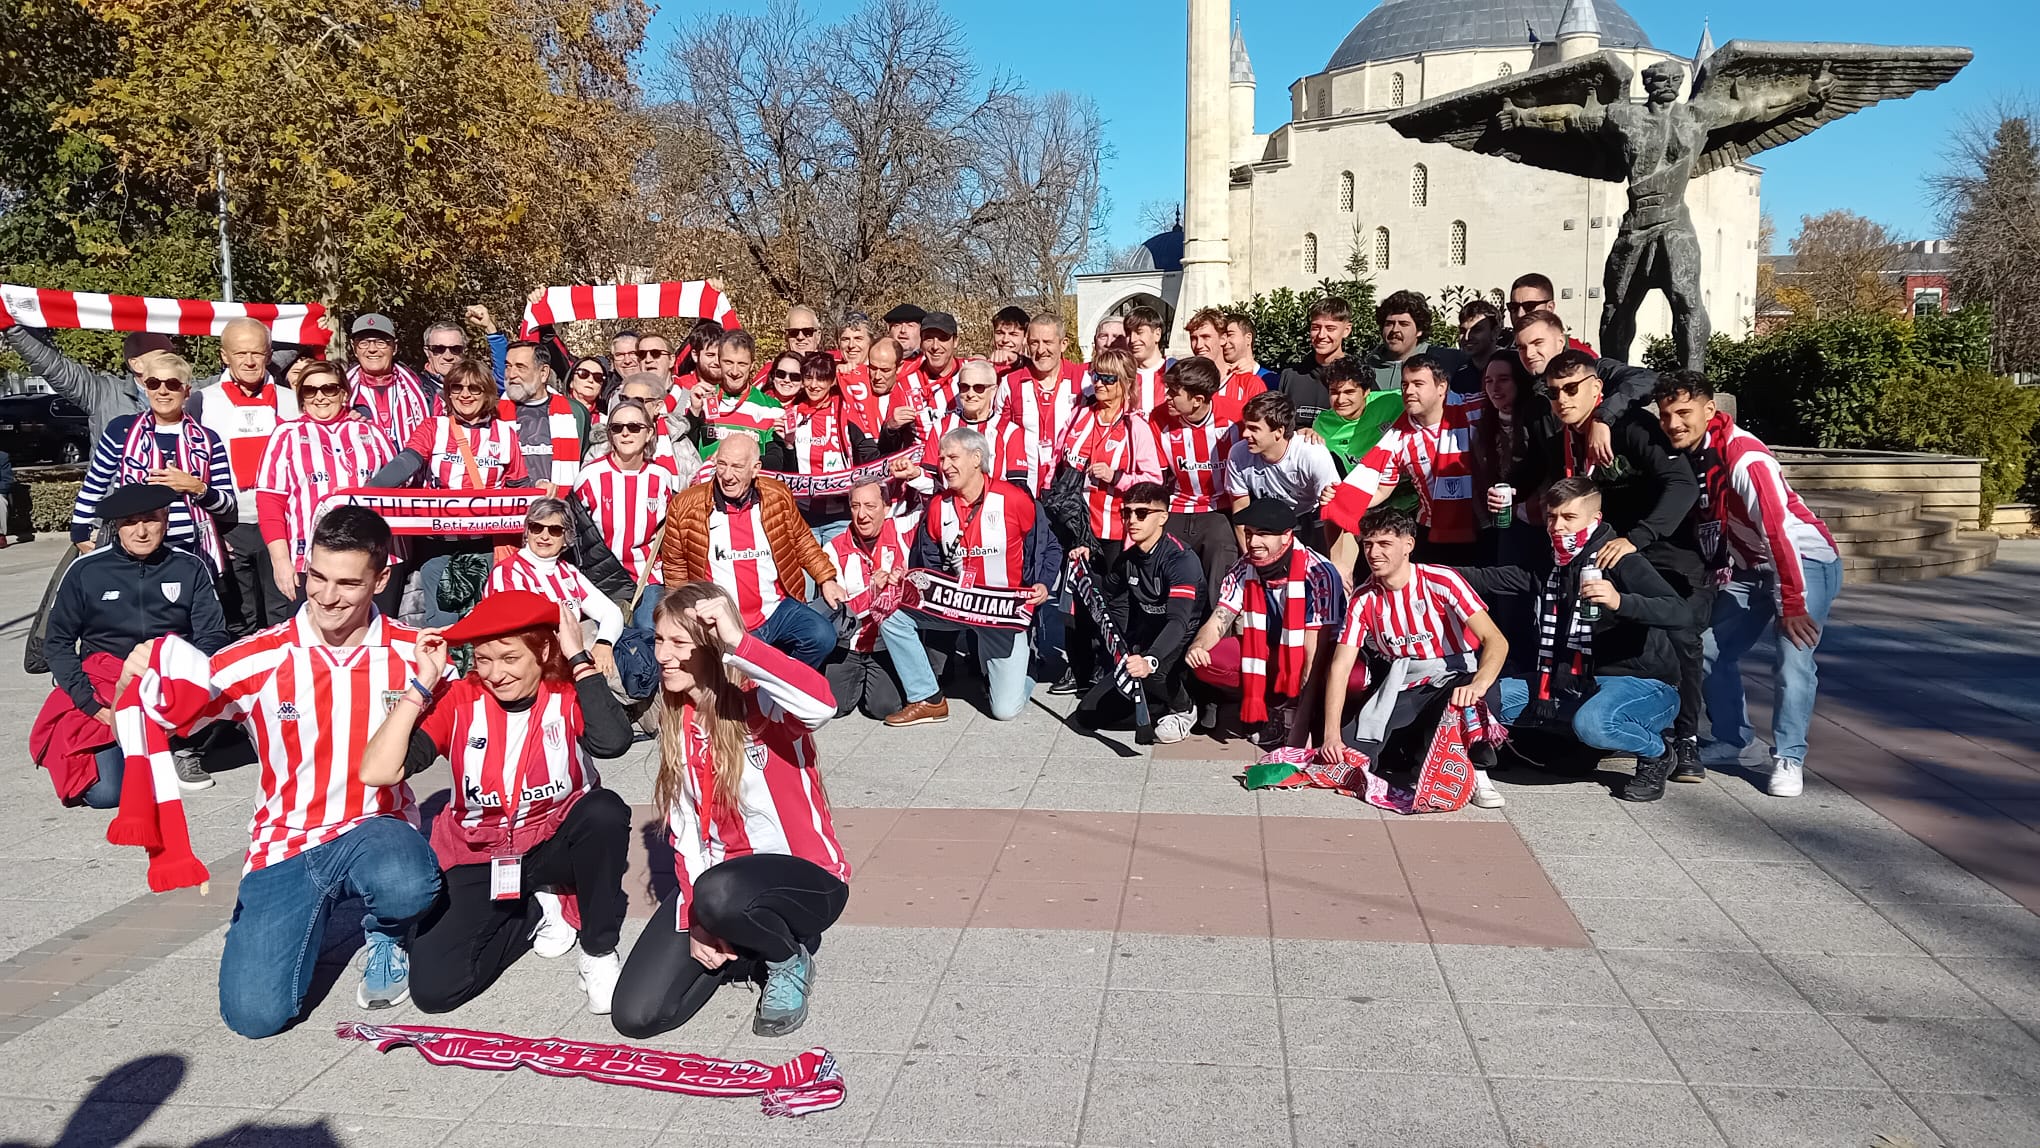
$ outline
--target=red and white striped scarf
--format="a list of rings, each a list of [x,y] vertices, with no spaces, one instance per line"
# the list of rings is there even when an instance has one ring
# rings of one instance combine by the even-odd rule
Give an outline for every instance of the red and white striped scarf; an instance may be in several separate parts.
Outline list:
[[[219,336],[228,322],[238,318],[253,318],[269,326],[274,343],[326,343],[326,335],[317,325],[327,312],[323,304],[240,303],[173,299],[37,288],[0,284],[0,330],[17,324],[33,327],[119,331],[142,331],[185,336]]]
[[[124,444],[115,485],[148,484],[152,470],[165,467],[165,458],[158,440],[154,415],[145,411],[135,417]],[[198,479],[209,488],[213,487],[212,459],[209,444],[212,434],[187,414],[182,418],[175,468]],[[196,496],[183,496],[200,549],[216,572],[224,566],[217,525],[212,516],[198,505]]]
[[[845,1101],[846,1089],[834,1057],[825,1048],[811,1048],[777,1067],[754,1061],[734,1061],[669,1050],[580,1042],[553,1037],[527,1038],[498,1033],[416,1025],[378,1025],[344,1021],[335,1030],[340,1038],[370,1042],[382,1053],[403,1045],[416,1049],[429,1063],[508,1072],[521,1065],[551,1077],[572,1077],[694,1096],[759,1096],[766,1116],[795,1117],[838,1107]]]
[[[726,330],[736,330],[743,326],[725,294],[707,281],[672,281],[656,283],[560,286],[546,288],[541,301],[527,305],[518,338],[531,340],[539,327],[565,321],[670,317],[688,317],[714,320]]]
[[[350,388],[349,407],[365,407],[369,421],[383,431],[398,449],[409,442],[416,428],[432,416],[434,404],[418,376],[402,363],[392,363],[388,384],[372,382],[359,365],[348,368],[347,378]]]
[[[578,478],[582,456],[578,423],[574,417],[571,402],[567,397],[556,392],[548,392],[547,409],[547,428],[552,448],[550,471],[545,477],[534,473],[530,476],[534,482],[550,482],[556,484],[563,493],[572,489]],[[518,421],[519,405],[506,397],[499,401],[498,417],[514,424]]]
[[[209,871],[193,852],[169,738],[195,720],[212,699],[210,660],[199,648],[172,635],[157,642],[147,668],[133,679],[115,702],[114,729],[126,763],[119,811],[105,830],[109,844],[141,846],[149,852],[148,883],[156,893],[200,885],[209,880]]]
[[[1267,632],[1268,602],[1259,569],[1249,565],[1242,589],[1241,636],[1242,722],[1265,722],[1268,718],[1265,692],[1270,645]],[[1287,578],[1283,585],[1283,630],[1279,638],[1273,692],[1279,696],[1293,699],[1300,695],[1304,683],[1305,663],[1307,559],[1303,545],[1295,544],[1290,551]]]

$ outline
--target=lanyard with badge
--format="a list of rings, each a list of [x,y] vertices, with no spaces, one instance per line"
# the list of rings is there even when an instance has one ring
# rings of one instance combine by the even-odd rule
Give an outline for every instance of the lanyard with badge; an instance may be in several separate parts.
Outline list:
[[[531,724],[527,732],[521,757],[512,788],[504,794],[504,819],[505,843],[501,850],[492,852],[490,858],[490,899],[495,900],[514,900],[523,897],[521,866],[523,853],[511,851],[518,810],[532,763],[544,754],[543,716],[545,697],[535,698],[528,716]]]
[[[968,514],[959,514],[959,525],[952,552],[948,557],[955,569],[959,585],[966,590],[974,588],[977,575],[968,568],[964,553],[968,550],[968,535],[980,516],[990,491],[987,489],[981,493],[977,502],[968,508]]]

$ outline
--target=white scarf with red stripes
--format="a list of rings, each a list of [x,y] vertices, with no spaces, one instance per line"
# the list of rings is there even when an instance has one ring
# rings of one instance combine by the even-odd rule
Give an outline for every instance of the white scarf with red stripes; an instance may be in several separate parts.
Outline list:
[[[1269,648],[1267,595],[1258,569],[1249,563],[1242,589],[1241,638],[1242,722],[1265,722],[1269,717],[1265,698]],[[1272,689],[1277,696],[1293,699],[1300,695],[1304,683],[1305,665],[1304,642],[1308,561],[1301,543],[1291,545],[1287,578],[1283,585],[1283,628],[1276,653],[1276,671]]]
[[[0,284],[0,330],[17,324],[31,327],[120,331],[143,331],[182,336],[219,336],[229,321],[243,317],[256,319],[269,327],[274,343],[326,343],[326,334],[317,326],[327,311],[323,304],[238,303],[116,295]]]
[[[145,411],[135,417],[125,441],[115,485],[148,484],[153,470],[164,467],[166,461],[157,437],[157,424],[152,413]],[[209,433],[194,419],[188,415],[182,418],[176,464],[177,469],[200,480],[208,488],[212,487],[212,458],[206,444]],[[199,496],[183,495],[199,546],[215,572],[224,568],[217,525],[212,515],[198,505]]]
[[[205,884],[210,872],[193,852],[169,739],[174,731],[186,729],[213,699],[209,656],[182,639],[172,635],[157,642],[146,669],[132,680],[115,703],[114,728],[126,763],[119,811],[105,831],[109,844],[141,846],[149,852],[148,883],[158,893]]]
[[[373,382],[358,364],[349,368],[346,377],[350,387],[349,406],[366,408],[370,422],[387,434],[398,449],[402,449],[416,428],[432,416],[434,403],[417,374],[401,363],[392,363],[387,384]]]
[[[564,321],[672,317],[712,319],[726,330],[740,329],[742,325],[726,295],[708,281],[673,281],[644,284],[615,284],[547,287],[540,301],[527,306],[518,338],[533,339],[537,328]]]

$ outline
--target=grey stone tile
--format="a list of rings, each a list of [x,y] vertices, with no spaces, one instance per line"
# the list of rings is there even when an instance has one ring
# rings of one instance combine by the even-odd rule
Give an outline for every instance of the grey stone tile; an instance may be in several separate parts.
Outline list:
[[[972,928],[963,931],[945,978],[949,984],[980,984],[1097,987],[1105,985],[1113,938],[1109,932]]]
[[[1384,1000],[1358,1001],[1339,998],[1284,997],[1281,1001],[1282,1032],[1289,1065],[1297,1067],[1426,1074],[1470,1074],[1477,1071],[1472,1052],[1456,1009],[1449,1004]]]
[[[1837,954],[1875,954],[1920,955],[1920,948],[1890,924],[1877,910],[1863,904],[1771,904],[1759,902],[1726,902],[1722,908],[1754,940],[1762,951],[1773,953],[1806,952]]]
[[[1664,858],[1667,853],[1644,828],[1632,822],[1591,823],[1526,821],[1517,823],[1517,829],[1533,853],[1540,858],[1551,856],[1622,858]]]
[[[1968,871],[1937,855],[1896,864],[1864,863],[1842,858],[1829,863],[1842,882],[1864,900],[1874,904],[1923,903],[1994,905],[2008,906],[2015,903],[2005,893]]]
[[[1807,953],[1780,953],[1772,957],[1782,972],[1822,1013],[1837,1014],[1935,1017],[1995,1017],[1997,1012],[1933,958],[1924,956],[1888,955],[1836,955]]]
[[[1545,1148],[1606,1148],[1611,1145],[1650,1145],[1655,1148],[1719,1148],[1724,1142],[1690,1090],[1684,1085],[1535,1080],[1499,1080],[1492,1083],[1495,1102],[1514,1143]]]
[[[1460,1008],[1483,1072],[1490,1077],[1578,1078],[1651,1082],[1676,1082],[1680,1079],[1669,1059],[1635,1010],[1629,1008],[1534,1005],[1463,1004]]]
[[[1149,812],[1251,816],[1257,813],[1256,795],[1230,783],[1225,784],[1156,782],[1150,780],[1144,788],[1142,811]]]
[[[1296,1144],[1311,1146],[1353,1143],[1364,1134],[1364,1143],[1411,1148],[1503,1148],[1508,1142],[1484,1082],[1476,1077],[1375,1074],[1359,1077],[1348,1071],[1291,1068],[1290,1093]]]
[[[245,1107],[100,1101],[81,1096],[75,1100],[0,1099],[0,1128],[5,1128],[10,1144],[95,1145],[184,1145],[210,1141],[219,1144],[270,1122],[266,1107]]]
[[[1099,1059],[1279,1067],[1283,1061],[1282,1041],[1275,997],[1207,993],[1187,996],[1169,992],[1112,990],[1106,996],[1096,1051]]]
[[[1572,898],[1567,902],[1597,949],[1645,948],[1732,952],[1752,950],[1755,946],[1717,906],[1705,900],[1674,901],[1624,898]]]
[[[1859,899],[1818,866],[1807,861],[1749,861],[1689,860],[1684,863],[1685,869],[1711,897],[1721,901],[1755,901],[1769,903],[1809,902],[1855,905]]]
[[[1938,956],[1964,956],[2040,958],[2040,918],[2022,906],[1984,906],[1933,904],[1886,904],[1879,908],[1923,949]]]
[[[1440,1001],[1450,999],[1430,944],[1409,943],[1291,940],[1277,939],[1273,943],[1274,971],[1279,991],[1286,996],[1343,996],[1364,1003],[1373,999]]]
[[[1081,1121],[1084,1142],[1115,1145],[1268,1145],[1289,1143],[1290,1133],[1283,1071],[1274,1068],[1099,1061],[1093,1071]]]
[[[231,1033],[215,1021],[202,1025],[158,1025],[132,1018],[91,1020],[63,1019],[46,1022],[5,1045],[5,1059],[12,1068],[6,1091],[22,1096],[76,1100],[92,1093],[96,1099],[112,1102],[155,1103],[173,1095],[179,1103],[236,1107],[267,1107],[342,1057],[349,1049],[332,1038],[330,1030],[322,1034],[290,1033],[259,1046]]]
[[[2040,1143],[2040,1096],[2013,1094],[1963,1094],[1902,1091],[1904,1097],[1922,1117],[1945,1137],[1945,1143],[1963,1148],[2027,1148]]]
[[[1783,1088],[1737,1088],[1699,1085],[1694,1091],[1736,1148],[1862,1148],[1866,1145],[1927,1145],[1935,1142],[1934,1134],[1895,1093],[1885,1090],[1868,1091]]]
[[[1141,809],[1145,792],[1140,781],[1120,782],[1094,782],[1052,781],[1043,779],[1036,782],[1023,807],[1037,809],[1133,813]]]
[[[916,1053],[1017,1057],[1088,1057],[1092,1053],[1104,997],[1103,991],[1083,989],[1059,990],[1052,995],[1052,1008],[1041,989],[1031,986],[967,986],[944,984],[933,1000],[912,1046]]]
[[[1642,856],[1619,860],[1604,857],[1540,856],[1539,863],[1559,893],[1569,901],[1578,898],[1641,898],[1683,900],[1702,900],[1706,896],[1679,862],[1664,856]]]
[[[829,929],[815,958],[819,977],[843,975],[866,981],[901,981],[933,983],[941,978],[949,964],[961,930],[953,928],[920,928],[838,925]]]
[[[2012,1017],[2030,1022],[2040,1021],[2040,960],[2021,958],[1950,958],[1942,958],[1942,963],[1981,996]]]
[[[1258,993],[1273,994],[1275,986],[1271,944],[1266,938],[1196,937],[1123,932],[1115,940],[1110,987],[1178,992]]]
[[[1092,755],[1064,756],[1051,753],[1042,764],[1038,780],[1043,783],[1052,782],[1068,785],[1091,785],[1140,786],[1153,775],[1156,764],[1144,757],[1107,759]],[[1192,776],[1181,780],[1199,780]]]
[[[1880,1088],[1876,1075],[1826,1019],[1816,1015],[1779,1013],[1716,1013],[1689,1011],[1644,1010],[1645,1019],[1688,1081],[1694,1083],[1836,1088]]]
[[[868,1132],[873,1140],[1073,1144],[1076,1140],[1080,1108],[1074,1099],[1084,1094],[1089,1062],[1080,1059],[916,1054],[904,1060]],[[1069,1103],[1043,1104],[1044,1097],[1068,1098]]]
[[[665,1126],[674,1113],[674,1097],[661,1091],[633,1088],[606,1088],[599,1104],[588,1103],[587,1081],[549,1077],[523,1068],[500,1074],[500,1085],[489,1093],[478,1115],[522,1114],[528,1124],[554,1124],[586,1129],[594,1138],[606,1141],[610,1130],[634,1130],[653,1132]],[[730,1104],[747,1107],[756,1102],[737,1099]],[[624,1041],[612,1033],[611,1042]],[[787,1055],[799,1050],[787,1049]]]
[[[907,1051],[938,987],[925,983],[855,981],[823,974],[817,976],[811,995],[810,1015],[801,1031],[802,1046],[819,1045],[833,1050],[887,1053]],[[757,999],[743,990],[727,986],[716,996],[729,997],[743,1016],[750,1016]]]
[[[1629,1003],[1597,951],[1576,949],[1540,949],[1488,946],[1446,945],[1434,950],[1453,999],[1460,1002],[1481,1001],[1506,1003],[1592,1005],[1621,1005]]]
[[[1833,1023],[1890,1084],[1901,1091],[1966,1091],[2000,1093],[2040,1093],[2040,1045],[2014,1022],[2001,1020],[1880,1017],[1833,1017]]]
[[[1731,1012],[1755,1011],[1812,1012],[1812,1007],[1762,954],[1746,952],[1710,952],[1659,950],[1613,950],[1604,954],[1610,968],[1638,1007]]]
[[[526,1142],[536,1139],[535,1133],[543,1133],[532,1124],[544,1122],[506,1123],[470,1120],[459,1124],[440,1142],[440,1148],[501,1148],[506,1144]],[[656,1142],[672,1148],[672,1142],[661,1137],[656,1129],[605,1127],[600,1134],[600,1141],[604,1148],[648,1148]],[[587,1105],[577,1104],[560,1113],[541,1113],[537,1115],[568,1117],[587,1109]],[[669,1100],[665,1116],[670,1119],[672,1106]],[[742,1101],[728,1101],[735,1105]]]

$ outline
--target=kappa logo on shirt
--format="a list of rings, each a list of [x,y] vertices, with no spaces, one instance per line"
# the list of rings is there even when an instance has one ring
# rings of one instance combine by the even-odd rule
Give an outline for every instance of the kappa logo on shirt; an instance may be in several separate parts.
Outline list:
[[[281,721],[298,721],[299,713],[294,703],[287,701],[279,704],[276,711],[277,718]]]

